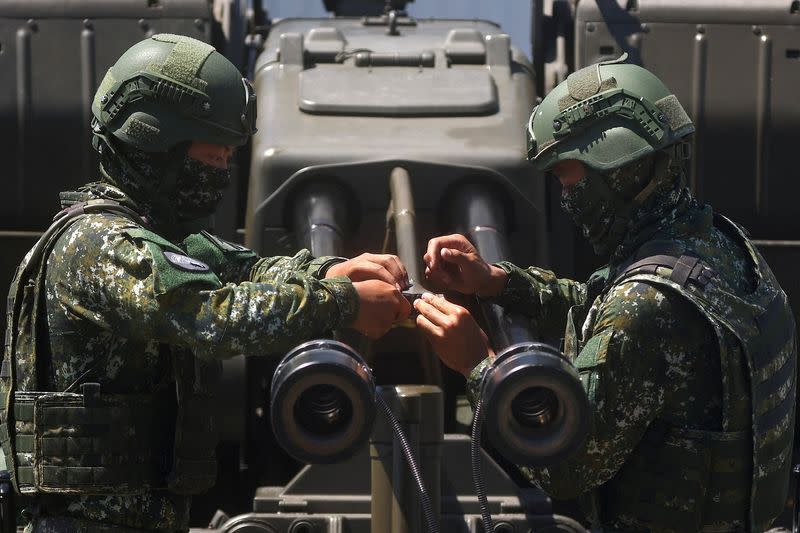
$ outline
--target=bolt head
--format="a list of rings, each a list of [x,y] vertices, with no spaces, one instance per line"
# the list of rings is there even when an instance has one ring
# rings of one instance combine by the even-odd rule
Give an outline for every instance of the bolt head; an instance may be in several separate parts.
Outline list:
[[[552,125],[555,132],[560,131],[561,127],[562,129],[562,125],[561,121],[557,120],[554,120]]]
[[[102,95],[100,99],[101,104],[105,104],[107,103],[109,99],[108,95]]]
[[[205,112],[209,112],[211,109],[211,104],[208,102],[203,102],[201,106],[202,110]]]

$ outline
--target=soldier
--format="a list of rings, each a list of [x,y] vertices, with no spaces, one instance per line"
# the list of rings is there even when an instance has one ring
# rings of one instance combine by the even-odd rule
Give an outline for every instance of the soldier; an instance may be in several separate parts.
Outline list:
[[[207,490],[215,482],[217,437],[212,416],[214,386],[224,358],[281,352],[302,341],[347,325],[377,338],[411,310],[398,289],[408,281],[405,269],[395,256],[366,254],[350,261],[330,257],[314,258],[305,249],[292,257],[261,258],[244,247],[224,241],[204,230],[229,182],[229,161],[235,146],[244,144],[255,129],[255,93],[234,66],[211,46],[190,38],[162,33],[132,46],[105,75],[92,105],[94,145],[100,154],[102,179],[61,195],[63,211],[19,267],[10,292],[8,326],[2,370],[3,404],[0,436],[16,489],[35,496],[29,532],[186,531],[191,495]]]
[[[534,110],[528,125],[529,158],[539,170],[554,174],[562,185],[561,204],[599,254],[609,255],[609,262],[583,283],[561,278],[539,267],[521,268],[510,263],[487,264],[463,235],[432,238],[425,254],[428,279],[453,290],[473,294],[529,316],[544,338],[563,338],[565,356],[578,368],[593,412],[589,437],[578,451],[561,465],[545,468],[521,468],[523,474],[556,499],[579,498],[593,527],[609,531],[763,531],[785,507],[794,429],[796,357],[795,325],[787,300],[770,269],[740,226],[696,202],[686,184],[682,163],[688,155],[685,139],[695,128],[677,99],[653,74],[622,59],[581,69],[555,88]],[[464,308],[428,294],[414,305],[420,314],[417,320],[445,364],[466,375],[472,401],[493,354],[484,334]]]

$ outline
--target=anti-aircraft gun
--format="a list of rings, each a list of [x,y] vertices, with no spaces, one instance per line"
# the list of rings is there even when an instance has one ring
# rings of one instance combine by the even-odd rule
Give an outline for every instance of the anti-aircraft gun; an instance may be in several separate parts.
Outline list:
[[[572,70],[625,53],[660,75],[687,107],[698,128],[690,177],[695,193],[749,226],[789,295],[796,300],[800,287],[793,273],[800,229],[793,208],[799,185],[791,179],[800,112],[793,89],[800,83],[796,37],[800,5],[796,0],[761,0],[757,6],[714,0],[532,0],[530,62],[492,22],[469,20],[418,20],[403,13],[403,2],[344,0],[324,2],[337,18],[268,21],[258,3],[230,0],[125,0],[70,3],[54,0],[10,0],[0,5],[0,158],[9,162],[7,200],[0,207],[0,274],[7,278],[52,214],[57,191],[83,183],[97,166],[88,143],[88,102],[105,70],[126,47],[154,32],[182,33],[214,43],[254,80],[259,98],[259,135],[239,155],[237,179],[217,218],[218,233],[265,254],[284,254],[306,246],[318,254],[350,254],[387,249],[400,254],[419,284],[420,254],[428,237],[453,230],[467,234],[487,259],[549,266],[564,275],[583,277],[595,261],[557,208],[557,190],[526,166],[522,124],[536,101]],[[195,501],[192,526],[203,526],[215,508],[226,509],[213,520],[213,528],[228,531],[416,530],[426,528],[414,475],[410,472],[399,440],[380,410],[379,397],[388,404],[408,438],[434,513],[440,513],[442,530],[481,530],[482,510],[466,466],[471,460],[467,430],[472,415],[460,394],[459,380],[441,366],[413,329],[400,327],[375,343],[344,333],[304,345],[283,356],[226,362],[223,401],[219,406],[223,437],[217,488]],[[522,320],[495,307],[474,305],[498,350],[506,350],[483,394],[490,437],[490,445],[513,460],[558,459],[580,435],[580,395],[557,354]],[[581,530],[575,521],[554,515],[551,503],[539,490],[519,487],[492,459],[480,456],[489,512],[497,531]],[[334,463],[302,467],[281,451],[279,442],[303,460]],[[534,377],[515,372],[522,367],[538,369]],[[37,154],[58,139],[46,158]],[[325,383],[299,382],[326,376]]]
[[[543,181],[530,180],[518,121],[534,104],[533,71],[526,58],[494,24],[478,21],[416,20],[391,9],[385,15],[327,20],[288,19],[274,24],[254,68],[254,84],[260,100],[260,125],[252,146],[245,243],[266,255],[284,252],[279,245],[290,239],[318,255],[351,255],[366,251],[395,251],[406,264],[412,284],[410,298],[422,292],[421,255],[426,239],[447,230],[467,233],[489,260],[510,259],[509,230],[514,227],[543,228]],[[414,328],[399,328],[377,343],[350,338],[366,360],[344,344],[322,340],[301,345],[285,357],[271,378],[269,414],[276,438],[293,456],[310,463],[344,462],[307,467],[284,488],[258,488],[253,512],[216,523],[224,532],[242,528],[287,530],[347,528],[356,531],[433,531],[433,522],[444,531],[471,529],[491,510],[502,515],[501,529],[581,528],[569,519],[551,514],[547,499],[536,489],[518,490],[487,456],[491,471],[488,499],[479,502],[465,468],[471,454],[466,436],[443,435],[444,426],[454,427],[454,394],[443,375],[444,370]],[[536,343],[534,333],[517,317],[505,315],[498,307],[484,307],[497,348],[506,349],[487,384],[486,420],[497,444],[513,458],[542,463],[564,455],[579,442],[586,427],[586,401],[575,371],[548,345]],[[263,361],[247,360],[244,375],[265,375]],[[519,242],[520,253],[533,257],[529,242]],[[427,385],[389,386],[402,381]],[[374,391],[374,378],[386,385]]]

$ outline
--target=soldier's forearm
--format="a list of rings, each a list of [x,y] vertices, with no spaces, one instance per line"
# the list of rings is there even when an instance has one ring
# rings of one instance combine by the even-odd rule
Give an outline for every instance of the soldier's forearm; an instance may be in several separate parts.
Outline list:
[[[302,274],[279,283],[252,283],[230,284],[213,291],[181,291],[169,297],[169,308],[158,327],[160,337],[167,342],[184,345],[192,349],[199,358],[223,359],[239,355],[265,355],[283,352],[303,341],[311,339],[341,325],[352,321],[357,310],[358,297],[349,282],[341,280],[318,281]]]
[[[584,303],[586,296],[586,284],[563,278],[557,278],[553,272],[535,267],[524,269],[508,262],[501,262],[496,265],[508,273],[508,282],[504,291],[498,297],[491,299],[506,308],[523,314],[536,322],[537,328],[546,338],[560,338],[563,334],[567,312],[573,305]]]
[[[324,277],[324,272],[332,265],[346,260],[344,258],[330,257],[314,258],[309,251],[304,249],[293,256],[278,256],[259,259],[250,270],[249,281],[262,283],[277,282],[299,272],[320,279]]]

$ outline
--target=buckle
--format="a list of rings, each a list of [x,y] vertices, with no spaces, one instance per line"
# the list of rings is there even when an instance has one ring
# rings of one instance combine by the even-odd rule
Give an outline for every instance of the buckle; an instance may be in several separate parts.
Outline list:
[[[692,155],[692,147],[691,143],[684,141],[674,144],[675,148],[673,149],[673,153],[678,160],[684,161],[690,159]]]

